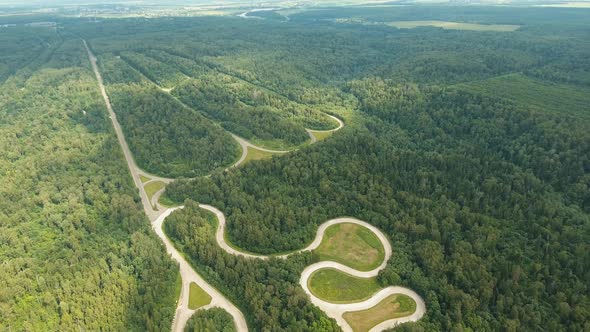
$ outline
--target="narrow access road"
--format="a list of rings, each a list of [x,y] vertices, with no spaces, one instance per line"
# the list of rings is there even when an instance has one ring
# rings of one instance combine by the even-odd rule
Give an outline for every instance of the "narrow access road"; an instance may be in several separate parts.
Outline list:
[[[297,150],[298,148],[287,150],[275,150],[262,147],[256,145],[239,136],[232,133],[226,130],[240,146],[242,150],[241,158],[235,163],[227,168],[225,169],[236,167],[243,163],[247,156],[248,151],[248,147],[271,153],[282,154]],[[344,125],[343,121],[332,115],[325,113],[324,114],[339,123],[337,128],[326,130],[315,130],[304,128],[310,137],[310,144],[313,144],[317,142],[317,138],[313,134],[313,132],[334,132],[340,130]],[[179,98],[173,95],[172,91],[176,87],[164,88],[141,72],[137,71],[138,74],[142,76],[147,80],[151,82],[161,90],[171,96],[176,101],[188,109],[194,110],[193,108],[185,103]],[[138,168],[137,169],[142,175],[154,178],[164,182],[168,184],[174,180],[174,179],[160,177],[146,172]],[[192,78],[185,75],[187,79]],[[209,120],[215,123],[213,120]]]
[[[134,161],[115,113],[112,108],[110,101],[103,83],[102,77],[98,69],[96,57],[92,53],[85,40],[83,40],[90,61],[115,131],[117,138],[122,149],[129,169],[135,184],[139,191],[144,210],[150,221],[156,233],[164,243],[167,251],[171,256],[175,260],[179,263],[180,272],[182,280],[181,294],[177,304],[176,313],[172,323],[172,330],[175,332],[182,332],[189,318],[196,311],[188,309],[189,287],[190,283],[194,282],[207,292],[212,298],[211,304],[203,308],[216,306],[225,309],[234,319],[237,331],[242,332],[248,331],[246,321],[241,311],[197,273],[176,249],[164,233],[162,229],[162,225],[164,221],[176,208],[159,211],[154,209],[150,201],[139,176],[140,174],[149,177],[153,180],[157,180],[169,183],[172,179],[158,177],[140,170]],[[162,191],[159,191],[158,198]]]
[[[152,222],[158,216],[152,208],[148,198],[144,191],[142,183],[139,176],[140,173],[131,153],[116,115],[112,108],[110,101],[103,83],[102,77],[98,69],[97,62],[97,58],[92,53],[85,40],[83,42],[85,47],[100,89],[102,95],[104,100],[114,129],[129,169],[135,184],[139,189],[143,207],[146,214]]]
[[[173,179],[161,177],[143,171],[136,164],[130,151],[122,130],[105,89],[102,78],[97,65],[97,60],[89,48],[85,40],[82,40],[86,49],[102,95],[104,99],[116,134],[135,184],[139,190],[145,212],[152,224],[154,230],[164,243],[167,251],[179,264],[182,281],[181,292],[171,330],[178,332],[183,331],[187,321],[195,311],[188,308],[189,292],[189,283],[194,282],[212,296],[212,303],[202,308],[218,307],[222,308],[232,315],[238,332],[248,331],[247,324],[242,312],[219,292],[199,275],[176,249],[163,231],[162,226],[165,219],[174,211],[183,207],[169,208],[162,212],[157,210],[157,201],[164,189],[159,190],[154,196],[155,204],[150,202],[140,178],[140,174],[152,179],[147,182],[160,181],[169,184]],[[329,316],[335,319],[345,332],[352,332],[351,328],[342,316],[345,312],[362,310],[371,308],[388,296],[394,294],[404,294],[414,299],[417,305],[417,309],[412,315],[385,321],[372,328],[371,332],[381,331],[401,323],[420,319],[425,313],[425,304],[421,297],[410,289],[399,287],[388,287],[378,292],[366,301],[346,304],[335,304],[320,299],[311,293],[308,287],[309,277],[317,270],[327,268],[333,268],[354,276],[365,278],[374,277],[384,268],[392,253],[391,245],[383,233],[373,226],[363,221],[352,218],[339,218],[327,221],[319,227],[314,241],[307,247],[292,253],[275,256],[284,259],[294,253],[304,251],[311,251],[319,246],[326,230],[329,226],[340,223],[353,223],[364,226],[374,232],[383,244],[385,252],[384,260],[380,266],[370,271],[359,271],[339,263],[330,261],[325,261],[310,265],[304,270],[300,279],[300,284],[313,303],[322,309]],[[225,217],[222,212],[211,206],[202,204],[199,206],[212,212],[218,217],[218,226],[216,232],[216,240],[219,246],[228,253],[249,258],[262,259],[268,259],[270,256],[252,254],[243,252],[230,246],[225,240]],[[232,133],[233,138],[239,143],[243,150],[242,156],[232,167],[238,166],[245,160],[248,147],[271,153],[286,153],[290,150],[273,150],[259,147]],[[332,132],[341,129],[344,125],[342,121],[336,117],[328,115],[340,124],[333,130],[317,131],[307,130],[312,144],[317,141],[312,132]]]
[[[232,133],[230,133],[231,135],[237,143],[241,146],[242,150],[242,154],[239,160],[233,165],[230,167],[236,167],[243,163],[245,160],[247,156],[248,152],[248,147],[250,147],[263,151],[267,152],[272,153],[282,154],[290,152],[289,150],[273,150],[264,148],[257,146],[238,136]]]
[[[271,153],[282,154],[297,150],[298,149],[288,150],[274,150],[265,148],[255,145],[239,136],[232,133],[230,133],[233,138],[237,141],[242,148],[242,154],[240,158],[232,167],[236,167],[240,165],[246,159],[247,155],[247,148],[249,147],[263,151]],[[338,127],[333,129],[325,130],[319,130],[305,129],[310,137],[310,144],[313,144],[317,142],[317,138],[312,134],[315,132],[326,132],[324,133],[334,132],[340,130],[344,125],[343,121],[336,117],[329,114],[323,113],[327,116],[333,119],[338,123]]]

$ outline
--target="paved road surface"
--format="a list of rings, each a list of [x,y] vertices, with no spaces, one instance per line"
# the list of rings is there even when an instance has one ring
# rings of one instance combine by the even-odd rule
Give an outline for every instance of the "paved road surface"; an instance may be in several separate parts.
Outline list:
[[[191,282],[194,282],[212,297],[212,301],[206,308],[215,307],[219,307],[227,311],[233,318],[239,332],[249,331],[248,330],[245,318],[239,309],[199,275],[176,249],[163,231],[162,225],[166,217],[179,208],[171,208],[165,210],[153,223],[152,225],[156,233],[164,243],[167,251],[173,259],[178,261],[183,284],[173,325],[173,331],[183,331],[187,321],[195,311],[188,308],[189,296],[189,286]]]
[[[248,331],[246,321],[241,311],[199,275],[173,246],[162,230],[162,224],[165,218],[171,214],[176,208],[163,211],[154,210],[145,191],[139,176],[140,174],[149,177],[153,180],[157,180],[169,183],[172,179],[163,178],[144,172],[138,168],[132,156],[119,123],[113,110],[96,63],[97,60],[88,47],[86,41],[83,41],[85,47],[94,72],[98,82],[101,93],[104,99],[120,145],[122,149],[135,184],[139,191],[144,209],[156,233],[164,243],[167,251],[179,264],[182,281],[181,295],[177,303],[177,308],[175,317],[172,326],[172,330],[176,332],[182,332],[187,321],[195,310],[188,309],[189,283],[194,282],[206,291],[212,298],[211,304],[203,308],[216,306],[224,309],[233,316],[236,327],[239,332],[243,332]]]
[[[300,278],[300,285],[308,295],[313,303],[321,309],[330,317],[336,320],[344,332],[352,332],[352,329],[343,317],[344,312],[364,310],[373,307],[387,297],[394,294],[403,294],[408,296],[416,302],[416,311],[411,315],[384,321],[372,328],[370,332],[376,332],[391,328],[401,323],[419,320],[426,312],[425,304],[422,298],[415,292],[407,288],[396,286],[392,286],[382,289],[366,301],[344,304],[325,301],[315,296],[308,288],[308,280],[315,271],[326,268],[332,268],[357,277],[364,278],[376,277],[381,270],[385,268],[392,254],[392,247],[386,236],[379,229],[368,223],[354,218],[344,217],[327,221],[320,225],[313,241],[306,247],[288,254],[272,256],[285,259],[295,253],[314,250],[320,245],[327,228],[336,224],[351,223],[363,226],[372,231],[382,243],[385,255],[382,263],[375,269],[368,271],[360,271],[339,263],[331,261],[324,261],[313,264],[305,268]],[[216,208],[210,205],[200,204],[199,207],[214,213],[218,220],[218,226],[216,232],[216,241],[221,248],[230,254],[253,259],[261,259],[265,260],[271,257],[267,255],[260,255],[244,252],[228,244],[225,239],[226,220],[224,214]]]
[[[188,309],[189,285],[193,281],[206,291],[212,298],[212,303],[198,310],[213,307],[219,307],[225,309],[234,319],[238,332],[248,331],[246,321],[241,311],[199,275],[176,249],[162,230],[162,225],[165,219],[174,211],[183,207],[169,208],[162,211],[153,208],[158,206],[157,202],[164,189],[158,191],[150,202],[139,175],[148,176],[152,181],[161,181],[167,184],[174,179],[160,177],[143,171],[136,164],[129,149],[122,130],[112,107],[97,66],[97,60],[88,47],[86,41],[82,41],[86,49],[114,128],[135,184],[139,190],[145,212],[151,222],[154,230],[164,243],[167,251],[179,264],[180,272],[182,279],[182,287],[172,328],[176,332],[183,331],[187,321],[195,311]],[[358,277],[367,278],[376,276],[386,265],[392,253],[391,245],[384,234],[373,226],[363,221],[352,218],[340,218],[327,221],[320,226],[313,242],[305,248],[294,252],[311,251],[319,246],[327,228],[332,225],[342,223],[353,223],[364,226],[374,232],[384,246],[385,254],[384,260],[380,266],[370,271],[359,271],[336,262],[324,261],[310,265],[303,272],[300,279],[301,286],[310,297],[312,302],[322,309],[329,316],[335,319],[345,332],[353,331],[343,317],[344,312],[363,310],[373,307],[389,295],[396,294],[404,294],[414,299],[417,305],[416,312],[412,315],[385,321],[372,328],[371,332],[381,331],[394,326],[403,322],[415,321],[421,318],[425,312],[425,304],[421,297],[410,289],[399,287],[388,287],[379,291],[366,301],[347,304],[335,304],[320,299],[311,293],[307,285],[310,277],[317,270],[327,268],[333,268]],[[271,256],[258,255],[246,253],[232,247],[226,242],[224,237],[226,224],[225,217],[222,212],[212,206],[200,204],[200,207],[214,213],[218,219],[218,227],[216,231],[216,240],[219,246],[228,253],[249,258],[262,259],[267,259]],[[273,150],[259,147],[232,133],[233,138],[239,143],[243,150],[242,156],[232,167],[238,166],[245,160],[248,146],[267,152],[276,153],[287,153],[287,150]],[[340,124],[337,128],[330,130],[313,132],[332,132],[341,129],[344,125],[342,121],[334,116],[328,115]],[[308,130],[312,144],[316,142],[315,136]],[[276,256],[280,258],[286,258],[293,253]]]

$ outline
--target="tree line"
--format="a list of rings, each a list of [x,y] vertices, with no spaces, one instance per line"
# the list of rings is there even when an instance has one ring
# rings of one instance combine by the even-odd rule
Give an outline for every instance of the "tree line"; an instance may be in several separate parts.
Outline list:
[[[257,162],[210,178],[172,183],[166,194],[180,202],[188,197],[220,208],[226,213],[228,238],[238,246],[254,252],[273,253],[302,248],[314,237],[317,226],[325,220],[344,215],[351,215],[368,221],[386,231],[392,240],[396,253],[388,264],[387,274],[380,277],[383,282],[399,282],[412,288],[425,298],[429,312],[416,328],[443,330],[470,328],[476,330],[580,330],[586,328],[589,312],[587,294],[590,225],[587,207],[587,191],[583,190],[589,169],[575,165],[587,165],[588,133],[573,120],[566,120],[552,114],[540,115],[507,101],[451,89],[405,85],[370,79],[351,83],[349,89],[358,98],[365,117],[362,122],[347,127],[322,144],[265,162]],[[552,157],[556,143],[563,158]],[[552,172],[545,171],[549,161]]]

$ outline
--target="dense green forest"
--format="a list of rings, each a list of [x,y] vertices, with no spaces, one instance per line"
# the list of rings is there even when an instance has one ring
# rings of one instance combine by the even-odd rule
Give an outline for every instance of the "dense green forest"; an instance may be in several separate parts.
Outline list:
[[[321,107],[293,102],[281,94],[255,84],[236,75],[229,74],[198,58],[192,58],[175,50],[165,51],[155,48],[135,52],[112,50],[113,53],[104,53],[101,57],[105,63],[100,66],[106,73],[106,81],[110,83],[134,82],[148,85],[150,81],[163,88],[172,90],[172,94],[185,104],[213,119],[229,132],[269,147],[299,146],[310,138],[304,128],[320,130],[331,129],[336,125],[320,112],[335,107],[331,105]]]
[[[533,330],[570,328],[577,331],[588,327],[588,275],[590,223],[588,212],[587,168],[576,172],[575,164],[587,164],[589,137],[584,128],[551,116],[535,119],[530,113],[504,101],[461,92],[386,85],[392,98],[383,100],[370,99],[372,104],[361,108],[367,114],[366,125],[346,129],[321,145],[263,163],[254,163],[234,172],[196,181],[172,184],[167,192],[176,199],[188,197],[223,208],[228,217],[228,230],[231,241],[249,250],[266,253],[300,248],[313,238],[317,225],[327,219],[343,215],[353,215],[387,230],[397,252],[389,264],[397,280],[424,295],[428,306],[427,318],[418,324],[430,329],[445,330],[464,327],[482,330],[526,329]],[[369,82],[358,82],[353,88],[362,100],[362,88],[377,89]],[[553,144],[564,145],[563,158],[552,157]],[[567,156],[577,156],[573,165]],[[551,172],[547,172],[546,163],[552,164]],[[563,125],[571,131],[563,134]]]
[[[187,107],[151,82],[143,73],[128,65],[122,57],[109,54],[99,58],[109,98],[121,124],[130,148],[138,165],[143,169],[154,174],[172,177],[193,177],[207,174],[216,169],[223,169],[235,162],[240,154],[240,148],[230,135],[198,112]]]
[[[185,328],[185,332],[234,332],[236,331],[233,319],[228,313],[221,309],[217,308],[213,308],[211,309],[198,311],[190,317]]]
[[[590,88],[583,86],[579,86],[554,82],[543,81],[520,74],[510,74],[480,81],[475,81],[457,85],[457,87],[481,94],[491,94],[497,97],[509,99],[538,112],[545,113],[552,113],[557,116],[566,117],[571,115],[575,120],[590,120],[590,113],[588,110],[590,103]]]
[[[339,93],[330,94],[336,105],[351,105],[351,95],[359,112],[347,117],[347,127],[321,144],[270,161],[254,163],[228,173],[194,181],[173,183],[167,190],[167,195],[181,203],[186,197],[222,208],[228,218],[228,238],[236,245],[254,252],[271,253],[303,248],[313,237],[318,224],[330,218],[348,214],[366,220],[386,231],[394,242],[395,254],[380,278],[383,285],[403,283],[424,296],[429,311],[413,328],[431,330],[581,330],[589,328],[590,303],[588,299],[590,218],[589,213],[590,137],[586,131],[588,107],[570,102],[565,118],[556,106],[545,111],[540,105],[529,105],[519,94],[493,96],[494,89],[477,91],[444,85],[484,79],[517,71],[541,80],[550,63],[560,62],[558,54],[576,55],[582,73],[586,69],[582,54],[588,54],[588,40],[576,32],[589,29],[579,22],[564,31],[549,29],[543,33],[567,35],[580,44],[560,39],[548,40],[537,35],[533,24],[515,33],[448,31],[432,28],[401,30],[379,26],[326,24],[318,21],[310,28],[317,33],[294,36],[282,24],[277,33],[291,36],[288,47],[273,39],[275,53],[288,48],[290,56],[265,67],[298,64],[319,49],[313,46],[325,42],[339,59],[317,54],[314,70],[301,70],[287,81],[249,65],[267,57],[238,58],[232,65],[258,76],[254,80],[275,90],[273,80],[288,84],[293,81],[321,83],[316,77],[338,80]],[[559,86],[564,100],[584,87],[580,82],[578,87]],[[188,247],[184,251],[200,261],[207,254]],[[378,53],[396,52],[385,59],[373,57]],[[228,57],[216,57],[224,66],[231,66]],[[349,41],[363,33],[360,46]],[[224,265],[219,263],[214,270],[223,275]],[[345,65],[349,70],[325,71]],[[555,77],[555,85],[565,82]],[[364,46],[364,52],[351,55]]]
[[[237,160],[240,153],[239,146],[228,134],[195,111],[186,107],[164,92],[153,86],[147,87],[140,85],[112,85],[107,87],[111,102],[125,133],[129,145],[139,166],[147,171],[155,174],[173,177],[191,177],[208,174],[214,169],[227,167]]]
[[[80,39],[36,29],[19,29],[17,36],[23,40],[15,44],[12,35],[0,35],[1,44],[6,45],[0,52],[3,63],[12,63],[13,74],[0,85],[0,206],[0,284],[0,331],[57,331],[92,330],[159,331],[168,330],[173,317],[175,304],[174,290],[178,269],[166,255],[162,244],[151,231],[109,120],[85,51]],[[32,39],[38,43],[27,44]]]
[[[190,80],[174,89],[174,95],[178,96],[183,102],[197,109],[202,110],[218,121],[229,131],[245,138],[257,141],[263,141],[281,140],[291,145],[298,145],[309,139],[304,127],[321,130],[330,129],[336,126],[329,119],[312,108],[294,103],[283,97],[259,88],[253,85],[227,75],[209,75],[197,80]]]
[[[175,212],[165,220],[164,229],[177,248],[184,252],[191,263],[204,277],[233,301],[239,305],[247,319],[249,328],[255,331],[271,330],[276,331],[339,331],[338,327],[334,321],[325,317],[321,310],[310,303],[305,293],[298,284],[301,271],[311,262],[311,254],[297,255],[288,260],[274,259],[266,261],[249,259],[228,254],[216,244],[214,236],[217,221],[214,215],[199,208],[195,202],[187,200],[184,209]]]
[[[24,71],[31,72],[40,64],[44,63],[59,46],[62,42],[55,33],[43,30],[38,34],[33,34],[31,29],[19,28],[12,30],[10,34],[3,34],[0,40],[0,49],[5,50],[0,58],[0,82],[4,82],[7,78],[16,73],[17,70],[21,69],[21,76]],[[27,66],[31,69],[26,70]],[[46,43],[44,45],[40,41]]]
[[[80,40],[84,38],[97,56],[113,104],[138,164],[147,171],[173,177],[203,176],[235,162],[239,150],[229,132],[268,146],[302,146],[297,151],[192,180],[179,180],[166,187],[165,199],[186,205],[163,223],[168,236],[199,272],[242,310],[252,331],[339,331],[337,324],[311,303],[298,283],[301,271],[318,258],[306,253],[285,259],[251,260],[226,254],[214,241],[215,218],[197,207],[196,202],[215,205],[227,215],[227,239],[244,250],[268,254],[303,248],[313,239],[319,224],[333,217],[352,216],[376,225],[390,237],[395,253],[378,278],[380,286],[403,285],[415,290],[426,301],[427,313],[421,320],[398,328],[415,331],[582,331],[590,329],[590,151],[588,91],[590,82],[590,11],[574,9],[463,6],[351,7],[298,11],[286,18],[279,12],[262,13],[263,19],[245,19],[237,17],[88,19],[53,17],[60,29],[6,28],[12,33],[0,36],[1,151],[0,176],[3,211],[0,215],[0,256],[5,263],[0,279],[6,286],[0,298],[0,329],[28,330],[168,330],[174,310],[173,288],[178,273],[149,229],[120,153]],[[521,26],[514,32],[448,30],[432,27],[399,29],[386,24],[398,20],[432,20]],[[196,313],[186,330],[230,329],[227,314],[215,310]],[[322,142],[305,147],[305,128],[326,129],[335,126],[322,112],[342,117],[346,126]]]

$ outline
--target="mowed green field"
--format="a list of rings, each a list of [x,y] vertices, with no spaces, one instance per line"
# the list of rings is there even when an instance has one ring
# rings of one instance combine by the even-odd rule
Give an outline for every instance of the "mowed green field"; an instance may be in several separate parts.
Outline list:
[[[189,290],[189,300],[188,309],[194,310],[199,308],[210,303],[212,299],[210,295],[206,293],[203,289],[196,284],[197,283],[191,282]]]
[[[164,182],[160,181],[153,181],[155,182],[151,182],[145,185],[144,188],[149,199],[151,202],[153,195],[161,189],[165,187],[166,184]]]
[[[323,300],[334,303],[344,303],[359,302],[369,298],[381,288],[375,278],[359,278],[331,268],[327,268],[316,271],[312,274],[308,281],[308,286],[310,290],[314,295]]]
[[[247,153],[246,158],[243,163],[245,164],[246,163],[250,161],[257,160],[269,159],[270,158],[274,155],[278,155],[278,153],[274,153],[261,150],[251,147],[247,147]]]
[[[479,24],[455,22],[431,20],[426,21],[398,21],[388,22],[387,25],[393,26],[402,29],[409,29],[418,27],[427,26],[439,27],[445,29],[460,30],[483,31],[505,32],[509,32],[517,30],[521,26],[517,25],[510,25],[488,24]]]
[[[384,256],[384,249],[382,244],[375,234],[370,230],[362,226],[350,223],[343,223],[330,226],[326,230],[320,246],[314,252],[319,261],[335,261],[361,271],[369,271],[377,267],[383,262]]]
[[[321,141],[327,138],[333,134],[335,132],[331,131],[319,131],[309,130],[310,133],[315,137],[317,141]]]
[[[529,106],[535,110],[543,112],[550,112],[554,114],[575,116],[580,119],[590,120],[590,89],[564,84],[549,83],[530,78],[521,74],[512,74],[484,80],[456,85],[456,87],[473,92],[485,94],[490,94],[500,97],[510,99],[524,106]]]
[[[413,314],[416,309],[416,302],[406,295],[400,294],[394,294],[387,297],[375,306],[366,310],[351,312],[346,312],[343,316],[350,325],[354,332],[366,332],[378,324],[387,320],[407,316]]]

